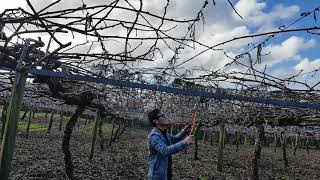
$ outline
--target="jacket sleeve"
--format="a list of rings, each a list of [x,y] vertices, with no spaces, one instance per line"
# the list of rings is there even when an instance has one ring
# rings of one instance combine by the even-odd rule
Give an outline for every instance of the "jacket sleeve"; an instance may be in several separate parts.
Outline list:
[[[173,144],[178,142],[184,139],[188,134],[188,132],[187,131],[183,131],[183,130],[178,133],[179,134],[174,135],[168,134],[168,136]]]
[[[159,135],[154,134],[153,136],[152,134],[149,140],[150,145],[162,155],[164,156],[168,156],[174,154],[183,150],[188,146],[187,142],[184,140],[177,142],[179,143],[173,144],[169,146],[163,142],[163,141]]]

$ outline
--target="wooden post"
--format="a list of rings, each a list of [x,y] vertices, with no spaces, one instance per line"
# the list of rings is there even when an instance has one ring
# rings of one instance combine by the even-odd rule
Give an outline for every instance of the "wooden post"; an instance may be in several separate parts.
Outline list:
[[[228,143],[228,135],[224,126],[224,130],[223,143],[224,147],[223,147],[224,149],[227,141]]]
[[[244,138],[244,145],[247,145],[247,133],[245,133]]]
[[[307,135],[306,137],[305,146],[307,150],[308,155],[310,153],[309,150],[309,136]]]
[[[27,127],[26,132],[26,138],[28,138],[29,134],[30,127],[32,116],[32,111],[30,111],[29,114]]]
[[[81,118],[80,116],[77,123],[77,127],[80,127],[80,122]]]
[[[210,134],[210,144],[212,147],[213,143],[213,136],[214,132],[214,128],[213,126],[212,132]]]
[[[59,131],[63,130],[62,129],[63,121],[63,113],[61,110],[60,114],[60,118],[59,127]]]
[[[43,118],[40,117],[38,120],[39,122],[38,123],[42,125],[42,122]],[[46,121],[46,119],[47,117],[43,120]],[[34,110],[34,109],[33,108],[33,110]],[[44,126],[45,126],[45,125],[44,124]]]
[[[277,146],[277,135],[275,131],[274,133],[274,152],[276,152]]]
[[[19,122],[20,116],[19,118],[20,113],[22,98],[24,94],[25,87],[27,74],[26,72],[22,72],[16,71],[15,76],[15,81],[12,88],[10,103],[7,115],[6,122],[3,139],[2,140],[1,150],[0,157],[0,179],[3,180],[7,180],[9,176],[10,163],[11,163],[12,158],[14,150],[16,135],[18,120]]]
[[[218,163],[217,170],[221,172],[223,167],[223,154],[225,139],[225,127],[223,122],[220,122],[218,126],[219,126],[219,135],[218,152]]]
[[[103,129],[103,120],[101,119],[98,124],[98,132],[100,143],[100,148],[103,152],[104,148],[104,144]]]
[[[28,110],[26,109],[24,112],[23,117],[22,115],[21,120],[22,122],[25,118],[27,114]]]
[[[115,117],[113,117],[112,120],[112,128],[110,137],[109,146],[111,146],[113,138],[114,130],[114,128],[115,124],[114,126],[115,122]]]
[[[95,122],[93,132],[91,147],[89,159],[92,160],[94,152],[96,137],[98,124],[100,119],[100,110],[98,109],[97,108],[95,118]]]
[[[202,142],[205,143],[206,133],[205,128],[203,131],[203,137]]]
[[[52,112],[50,119],[49,125],[47,131],[49,134],[51,132],[52,124],[53,124],[54,112]]]
[[[283,160],[285,164],[286,168],[288,166],[288,162],[286,149],[286,145],[287,141],[286,143],[286,138],[284,134],[284,131],[281,131],[280,136],[282,146],[283,156]]]
[[[298,147],[299,139],[300,135],[298,134],[296,134],[295,141],[294,150],[293,154],[295,157],[296,153]]]
[[[2,108],[2,112],[0,116],[0,120],[1,119],[3,115],[2,114],[4,111],[5,105],[3,105]]]

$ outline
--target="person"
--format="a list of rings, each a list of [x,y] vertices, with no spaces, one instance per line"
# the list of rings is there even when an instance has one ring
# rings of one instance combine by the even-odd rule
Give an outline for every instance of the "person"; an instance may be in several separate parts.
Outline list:
[[[186,126],[179,134],[173,135],[167,133],[167,128],[170,124],[170,120],[166,118],[164,113],[161,112],[161,110],[157,108],[148,113],[148,118],[153,128],[150,133],[148,137],[148,146],[149,150],[148,163],[148,180],[172,180],[172,154],[174,154],[184,150],[191,144],[194,142],[194,136],[188,134],[190,133],[191,125]]]

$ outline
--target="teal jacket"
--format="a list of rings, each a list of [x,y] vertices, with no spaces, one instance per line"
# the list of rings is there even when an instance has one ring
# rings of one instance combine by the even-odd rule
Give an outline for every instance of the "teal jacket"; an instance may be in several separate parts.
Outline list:
[[[187,143],[184,139],[188,134],[188,132],[182,131],[179,133],[173,136],[173,135],[167,133],[167,136],[169,140],[169,145],[166,144],[166,141],[161,132],[158,128],[153,128],[151,132],[148,137],[148,146],[149,150],[148,165],[148,180],[167,180],[168,166],[168,160],[171,155],[183,150],[187,148],[188,144]]]

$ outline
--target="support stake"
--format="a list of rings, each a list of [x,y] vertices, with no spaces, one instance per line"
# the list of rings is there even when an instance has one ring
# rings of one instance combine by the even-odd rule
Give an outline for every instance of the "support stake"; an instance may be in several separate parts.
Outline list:
[[[219,137],[218,154],[218,171],[220,171],[221,173],[223,166],[223,154],[225,139],[225,129],[224,124],[225,123],[221,122],[219,124]]]
[[[14,84],[12,88],[10,104],[8,110],[6,123],[3,137],[2,141],[0,157],[0,179],[3,180],[7,180],[9,176],[9,174],[10,166],[14,150],[16,135],[18,120],[19,122],[20,116],[19,118],[21,108],[22,98],[24,94],[25,87],[27,74],[26,72],[22,72],[16,71]]]
[[[97,108],[95,118],[95,122],[93,132],[93,136],[92,141],[90,154],[89,159],[92,160],[94,152],[96,137],[98,124],[100,119],[100,110],[98,109]]]

